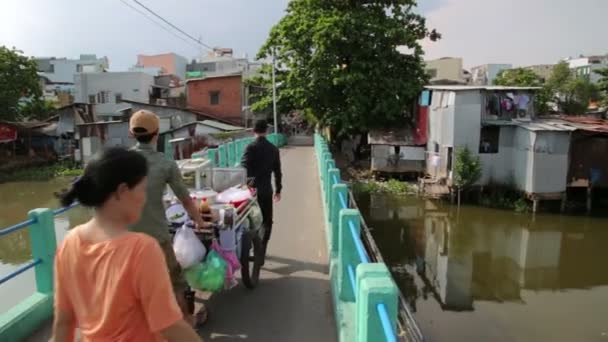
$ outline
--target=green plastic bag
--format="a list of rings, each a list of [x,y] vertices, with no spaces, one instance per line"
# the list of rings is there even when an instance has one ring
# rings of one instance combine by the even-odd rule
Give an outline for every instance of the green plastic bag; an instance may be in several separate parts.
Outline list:
[[[224,287],[225,276],[227,268],[226,262],[216,251],[212,250],[208,254],[205,260],[185,270],[185,277],[189,285],[193,288],[198,290],[216,292],[222,290]]]

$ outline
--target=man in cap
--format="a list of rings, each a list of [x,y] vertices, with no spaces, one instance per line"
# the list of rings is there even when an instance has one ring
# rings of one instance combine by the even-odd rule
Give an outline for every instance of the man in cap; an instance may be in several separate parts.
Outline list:
[[[255,141],[247,146],[241,161],[242,166],[247,169],[247,176],[251,184],[257,191],[257,196],[262,214],[265,229],[264,244],[264,255],[271,235],[273,222],[273,197],[276,202],[280,201],[282,188],[282,175],[279,149],[267,140],[266,135],[267,135],[268,125],[265,120],[258,120],[254,126],[254,133],[256,137]],[[271,182],[273,172],[275,180],[275,187],[274,192]]]
[[[189,290],[180,266],[176,259],[169,232],[163,202],[163,193],[168,184],[189,215],[199,227],[203,227],[203,220],[190,196],[189,192],[182,179],[180,170],[175,162],[167,159],[164,155],[156,150],[159,133],[159,117],[154,113],[143,109],[133,114],[130,120],[130,133],[136,139],[137,143],[134,149],[143,155],[147,160],[149,169],[147,179],[147,200],[139,222],[131,227],[132,231],[145,233],[157,239],[164,253],[178,303],[184,314],[184,318],[193,323],[192,314],[193,294]],[[196,324],[202,324],[206,319],[207,314],[204,305],[197,317]],[[190,297],[191,304],[185,297]]]

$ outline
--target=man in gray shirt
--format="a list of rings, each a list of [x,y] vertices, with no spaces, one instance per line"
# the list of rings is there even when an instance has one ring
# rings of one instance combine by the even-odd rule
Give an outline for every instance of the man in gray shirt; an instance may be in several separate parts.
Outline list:
[[[139,222],[131,227],[132,231],[145,233],[157,239],[164,253],[178,303],[184,315],[185,319],[193,323],[192,314],[186,299],[186,294],[188,287],[174,253],[162,198],[167,185],[169,185],[176,196],[182,204],[189,215],[199,227],[203,227],[203,221],[196,207],[195,203],[191,200],[189,192],[182,179],[180,170],[175,162],[167,159],[162,153],[156,151],[159,132],[159,117],[154,113],[149,111],[141,110],[132,115],[130,122],[130,132],[137,141],[137,145],[133,148],[143,155],[148,162],[147,191],[147,200]],[[197,316],[198,324],[206,319],[206,311],[204,307]]]

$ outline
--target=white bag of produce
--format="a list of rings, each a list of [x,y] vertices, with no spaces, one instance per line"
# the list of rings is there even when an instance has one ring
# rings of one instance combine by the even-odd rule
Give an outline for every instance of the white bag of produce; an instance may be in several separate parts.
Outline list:
[[[178,262],[183,269],[186,269],[202,261],[206,254],[206,248],[196,235],[192,229],[185,225],[184,225],[176,231],[173,243],[173,248]]]

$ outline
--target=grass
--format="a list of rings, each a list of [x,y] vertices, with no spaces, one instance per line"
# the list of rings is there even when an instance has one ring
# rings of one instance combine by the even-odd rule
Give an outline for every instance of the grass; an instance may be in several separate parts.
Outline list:
[[[393,179],[386,181],[378,181],[374,180],[358,181],[353,184],[353,191],[356,193],[385,193],[397,195],[411,194],[416,192],[415,186],[409,183]]]
[[[81,175],[84,170],[74,163],[70,162],[61,162],[48,165],[28,168],[6,173],[0,171],[0,183],[19,181],[45,181],[59,177],[76,177]]]

